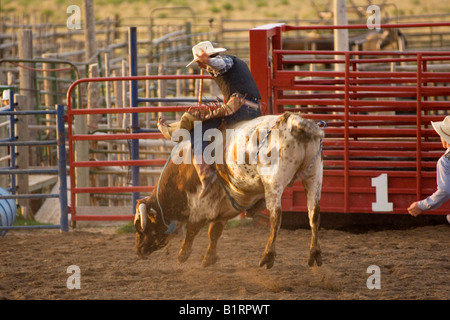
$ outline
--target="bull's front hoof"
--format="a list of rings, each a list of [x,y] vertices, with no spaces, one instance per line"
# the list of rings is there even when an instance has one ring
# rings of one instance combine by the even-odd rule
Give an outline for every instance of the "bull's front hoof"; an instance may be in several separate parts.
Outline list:
[[[180,263],[184,263],[189,257],[191,253],[191,251],[185,250],[180,250],[178,257],[178,262]]]
[[[208,267],[215,264],[218,260],[218,256],[216,255],[207,255],[209,256],[205,256],[202,262],[202,267]]]
[[[266,269],[268,269],[272,268],[273,265],[275,260],[275,253],[271,252],[272,253],[265,253],[261,259],[259,265],[259,267],[263,267],[265,264]]]
[[[320,251],[313,251],[315,252],[310,252],[310,254],[308,262],[309,267],[312,267],[314,264],[315,261],[318,267],[319,265],[319,268],[322,264],[322,260],[321,253]]]

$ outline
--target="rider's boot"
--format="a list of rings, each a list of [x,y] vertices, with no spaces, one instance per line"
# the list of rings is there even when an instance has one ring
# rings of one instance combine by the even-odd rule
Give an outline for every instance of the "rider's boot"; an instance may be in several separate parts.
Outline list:
[[[180,121],[172,123],[168,125],[166,124],[166,120],[161,118],[161,116],[158,120],[157,125],[158,128],[166,139],[171,140],[171,137],[174,132],[179,129],[186,129],[187,131],[191,131],[194,125],[195,118],[190,114],[186,112],[182,116]]]

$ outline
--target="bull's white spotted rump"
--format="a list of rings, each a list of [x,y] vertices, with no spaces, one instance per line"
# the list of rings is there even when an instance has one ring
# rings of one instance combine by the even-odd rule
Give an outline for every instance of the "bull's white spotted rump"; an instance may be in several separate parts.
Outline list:
[[[200,181],[192,164],[182,162],[177,164],[170,161],[160,178],[158,198],[155,190],[150,196],[138,201],[135,221],[136,235],[136,250],[138,254],[144,255],[163,247],[168,242],[167,224],[174,221],[186,224],[186,236],[181,248],[178,259],[181,263],[189,257],[194,239],[199,230],[208,222],[210,243],[203,261],[203,266],[211,265],[217,261],[216,245],[226,221],[245,211],[250,216],[267,208],[270,214],[271,231],[266,247],[260,261],[260,266],[273,267],[276,252],[275,245],[277,234],[281,224],[281,197],[285,188],[297,179],[301,179],[305,190],[310,224],[312,231],[309,265],[317,264],[321,265],[321,251],[318,243],[319,213],[323,168],[321,153],[321,144],[324,134],[323,130],[313,121],[302,118],[299,114],[286,113],[278,116],[264,116],[246,122],[238,123],[227,129],[239,134],[228,135],[223,131],[223,155],[226,161],[215,164],[219,177],[208,194],[199,201],[198,197],[201,187]],[[146,222],[144,228],[141,222],[144,218]]]

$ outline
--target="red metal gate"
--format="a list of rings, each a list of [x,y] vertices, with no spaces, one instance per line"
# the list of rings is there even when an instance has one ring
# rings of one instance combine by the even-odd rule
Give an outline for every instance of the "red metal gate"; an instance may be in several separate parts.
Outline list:
[[[133,185],[111,186],[94,186],[90,180],[90,186],[82,187],[77,184],[76,169],[81,168],[116,167],[124,166],[129,168],[150,167],[161,167],[167,162],[167,158],[159,159],[144,159],[139,156],[139,150],[134,159],[132,149],[126,160],[110,160],[100,161],[96,160],[80,161],[76,160],[75,144],[82,141],[117,140],[139,141],[145,139],[162,139],[163,135],[159,132],[146,132],[140,129],[137,121],[131,133],[111,133],[96,135],[92,133],[80,134],[73,131],[74,123],[86,120],[79,116],[99,114],[125,114],[136,115],[140,113],[173,112],[184,112],[188,107],[180,105],[174,106],[146,107],[137,106],[139,102],[144,102],[152,99],[137,98],[135,106],[124,108],[102,108],[90,109],[84,108],[76,109],[72,108],[72,94],[77,87],[84,83],[112,81],[131,81],[132,90],[137,93],[137,82],[148,80],[170,80],[183,79],[187,80],[202,79],[211,79],[211,76],[195,75],[161,75],[157,76],[134,76],[112,77],[90,78],[80,79],[72,83],[68,90],[67,97],[68,104],[67,109],[67,117],[70,173],[70,204],[69,211],[72,221],[102,221],[125,220],[133,220],[135,207],[129,208],[125,206],[113,207],[98,206],[78,207],[76,199],[76,194],[104,194],[135,193],[139,196],[140,192],[149,194],[155,186],[137,184],[133,180]],[[83,214],[79,214],[79,209],[83,209]],[[139,149],[139,143],[136,148]]]
[[[431,121],[441,121],[450,111],[450,52],[367,52],[305,51],[283,50],[282,41],[284,33],[295,30],[316,29],[366,28],[366,26],[333,26],[297,27],[282,24],[272,24],[250,30],[250,61],[251,69],[263,97],[262,102],[267,108],[267,113],[281,113],[285,111],[300,111],[305,118],[324,120],[328,123],[324,145],[324,176],[321,205],[321,212],[366,213],[407,213],[408,206],[414,201],[422,199],[434,192],[436,188],[435,162],[444,152],[439,138],[431,126]],[[286,190],[283,196],[283,211],[306,211],[305,199],[301,182]],[[426,212],[430,214],[450,214],[450,202],[438,209]],[[396,26],[383,25],[380,27],[412,27],[416,25],[405,24]],[[439,23],[432,26],[450,26],[450,23]]]

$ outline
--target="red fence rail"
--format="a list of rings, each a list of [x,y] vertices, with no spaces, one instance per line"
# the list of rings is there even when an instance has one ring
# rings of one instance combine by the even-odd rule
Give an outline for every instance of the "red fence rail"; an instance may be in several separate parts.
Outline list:
[[[288,111],[299,111],[307,118],[327,121],[326,138],[324,142],[324,179],[321,212],[363,213],[407,213],[408,204],[432,194],[436,188],[435,164],[444,151],[437,135],[431,127],[431,121],[441,121],[450,111],[450,52],[445,52],[311,51],[282,50],[282,40],[284,33],[294,30],[319,29],[367,28],[364,26],[322,26],[294,27],[281,24],[275,24],[260,27],[250,30],[250,59],[251,69],[263,97],[262,101],[270,112],[276,114]],[[301,183],[297,183],[283,194],[283,211],[307,211]],[[427,214],[449,214],[450,203]],[[413,23],[398,25],[383,25],[380,27],[414,27]],[[450,26],[450,23],[439,23],[432,26]]]

